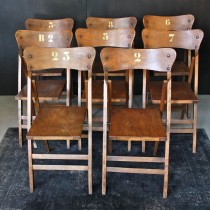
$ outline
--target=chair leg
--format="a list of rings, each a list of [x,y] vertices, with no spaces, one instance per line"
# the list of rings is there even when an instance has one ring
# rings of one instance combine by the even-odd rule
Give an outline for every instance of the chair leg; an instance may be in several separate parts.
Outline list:
[[[132,151],[131,150],[131,141],[128,141],[128,152]]]
[[[70,140],[67,140],[67,149],[70,149]]]
[[[89,132],[88,137],[88,193],[91,194],[92,194],[92,131],[91,134]]]
[[[81,150],[82,150],[82,143],[81,139],[79,140],[78,141],[78,149]]]
[[[106,159],[107,153],[107,132],[104,132],[103,137],[103,155],[102,159],[103,157],[102,162],[102,195],[105,195],[106,193],[106,172],[107,174],[106,170],[107,158]]]
[[[19,146],[22,147],[23,146],[23,142],[22,129],[22,118],[21,120],[22,114],[22,101],[20,100],[18,100],[18,128],[19,132],[18,130],[19,134]]]
[[[196,153],[196,149],[197,137],[197,103],[194,103],[193,106],[193,153]]]
[[[29,172],[29,180],[30,192],[33,192],[34,190],[34,181],[33,172],[32,157],[32,147],[31,140],[28,140],[28,156]]]
[[[186,106],[188,105],[185,104],[183,105],[182,106],[182,110],[180,119],[184,119],[184,115],[187,111],[187,107]]]
[[[108,154],[112,153],[112,140],[108,140]]]
[[[50,149],[48,141],[44,141],[45,148],[47,152],[50,152]]]
[[[165,158],[164,173],[164,179],[163,194],[163,198],[167,198],[168,190],[168,178],[169,162],[169,150],[170,140],[170,136],[165,143]]]
[[[153,154],[153,156],[157,156],[158,149],[159,143],[160,142],[155,142]]]
[[[142,141],[142,153],[145,153],[145,149],[146,145],[145,147],[145,141]]]

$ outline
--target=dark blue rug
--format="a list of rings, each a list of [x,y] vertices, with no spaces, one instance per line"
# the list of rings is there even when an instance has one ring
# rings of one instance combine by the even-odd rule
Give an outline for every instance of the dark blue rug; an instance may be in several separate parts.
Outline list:
[[[197,155],[192,155],[192,135],[188,134],[176,135],[172,135],[171,141],[170,154],[169,191],[167,200],[162,198],[163,182],[163,176],[155,175],[119,174],[113,173],[109,173],[107,177],[107,196],[101,196],[101,162],[102,140],[102,134],[98,132],[93,134],[93,195],[88,195],[87,184],[87,172],[46,171],[35,171],[35,189],[34,193],[29,193],[28,178],[27,152],[26,143],[22,149],[18,146],[18,132],[17,128],[9,128],[6,133],[0,145],[0,210],[6,210],[25,209],[29,210],[34,209],[94,209],[156,209],[210,209],[210,142],[204,130],[199,128],[198,133]],[[67,152],[65,142],[50,142],[50,146],[54,152],[62,151]],[[113,143],[113,152],[119,151],[126,154],[127,144],[123,143]],[[132,144],[132,156],[140,153],[141,147],[139,142]],[[77,142],[73,142],[72,147],[70,151],[77,152]],[[153,145],[147,145],[147,149],[148,153],[152,153]],[[37,151],[43,150],[44,146],[39,141]],[[87,140],[83,140],[83,146],[85,152],[87,149]],[[164,145],[160,145],[159,155],[164,152]]]

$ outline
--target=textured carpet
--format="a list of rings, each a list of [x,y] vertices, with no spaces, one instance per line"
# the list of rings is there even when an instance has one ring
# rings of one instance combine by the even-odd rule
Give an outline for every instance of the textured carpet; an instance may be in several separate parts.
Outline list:
[[[198,133],[197,155],[192,155],[192,135],[187,134],[177,135],[172,135],[171,141],[170,154],[169,193],[167,200],[162,198],[163,182],[163,176],[155,175],[145,175],[129,174],[109,173],[107,177],[107,196],[101,196],[101,166],[102,134],[98,132],[93,134],[93,195],[88,195],[87,186],[87,172],[46,171],[35,171],[35,189],[34,193],[29,193],[28,179],[26,142],[22,150],[18,145],[18,132],[17,128],[9,128],[6,133],[0,145],[0,209],[4,210],[15,209],[100,209],[197,209],[210,209],[210,142],[204,130],[199,128]],[[50,145],[54,152],[62,151],[67,152],[66,147],[66,143],[50,142]],[[113,152],[126,153],[127,144],[123,143],[113,143]],[[132,143],[132,155],[136,155],[140,153],[141,147],[139,143]],[[72,142],[71,152],[77,151],[77,142]],[[146,144],[148,153],[152,153],[153,145]],[[44,146],[39,141],[37,151],[43,150]],[[83,145],[84,151],[87,150],[87,140],[83,140]],[[164,145],[160,145],[159,156],[163,152]]]

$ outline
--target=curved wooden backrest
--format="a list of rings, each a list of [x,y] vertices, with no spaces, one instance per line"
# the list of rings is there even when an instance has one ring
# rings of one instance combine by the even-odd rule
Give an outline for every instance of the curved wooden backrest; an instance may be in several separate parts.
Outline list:
[[[143,29],[142,33],[142,37],[145,49],[146,48],[159,48],[164,47],[179,48],[193,50],[198,50],[199,48],[204,35],[203,31],[199,29],[180,31],[167,31],[151,29]]]
[[[92,17],[88,17],[86,20],[86,24],[87,28],[92,29],[107,29],[107,30],[111,29],[128,28],[135,28],[137,23],[137,19],[134,17],[115,18],[108,18]]]
[[[154,49],[133,49],[113,48],[103,48],[100,55],[104,70],[105,71],[114,71],[130,69],[143,69],[167,72],[171,71],[171,68],[175,60],[176,56],[176,51],[173,49],[168,48]]]
[[[24,51],[24,59],[27,65],[27,70],[30,71],[37,71],[45,69],[58,68],[72,69],[91,72],[92,70],[92,65],[95,58],[95,49],[92,47],[87,47],[65,48],[47,48],[31,47],[27,47]]]
[[[22,49],[23,50],[27,47],[33,46],[40,47],[62,47],[66,48],[70,47],[73,35],[72,31],[68,30],[62,31],[53,31],[49,32],[43,31],[38,31],[22,30],[18,30],[15,35],[17,42],[20,54],[22,53]]]
[[[48,20],[40,19],[26,19],[25,24],[27,30],[42,31],[49,31],[66,30],[72,30],[74,24],[74,20],[71,18],[65,18],[63,19]]]
[[[79,28],[81,29],[77,29],[75,34],[78,46],[85,46],[100,47],[104,47],[108,46],[113,47],[124,47],[128,48],[132,47],[132,45],[135,35],[135,30],[133,29],[115,29],[111,30],[99,29],[87,29]]]
[[[147,15],[143,17],[143,23],[145,28],[148,28],[162,30],[189,30],[191,29],[195,19],[193,15],[189,14],[185,15],[173,16],[163,16]]]

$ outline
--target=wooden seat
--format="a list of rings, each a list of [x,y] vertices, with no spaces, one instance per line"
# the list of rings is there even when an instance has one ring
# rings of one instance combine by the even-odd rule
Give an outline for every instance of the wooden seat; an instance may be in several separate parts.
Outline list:
[[[19,144],[21,147],[23,143],[22,132],[22,128],[27,128],[25,123],[26,117],[23,113],[23,100],[26,100],[27,93],[26,92],[27,87],[22,84],[22,74],[27,77],[27,73],[25,63],[22,57],[23,51],[26,47],[32,46],[43,47],[70,47],[71,41],[73,36],[72,32],[68,30],[64,31],[51,31],[53,32],[40,31],[18,30],[15,34],[19,52],[18,57],[18,93],[15,98],[18,100],[18,115],[19,137]],[[49,78],[44,80],[39,80],[37,85],[38,91],[40,97],[39,100],[58,100],[61,95],[63,90],[66,89],[66,98],[66,103],[69,104],[70,97],[69,92],[69,76],[65,79],[57,79],[57,80]],[[33,72],[33,77],[37,76],[37,72]],[[39,75],[42,75],[43,71],[39,71]],[[67,86],[66,84],[67,80]]]
[[[187,15],[167,16],[146,15],[143,18],[143,23],[145,28],[147,28],[159,30],[166,30],[170,31],[179,30],[191,30],[195,19],[193,15],[191,14],[187,14]],[[189,76],[190,72],[189,73],[189,68],[191,60],[191,50],[185,50],[184,57],[184,59],[176,61],[173,66],[172,69],[172,76]],[[166,75],[165,73],[161,72],[155,72],[154,75],[157,76],[162,76]]]
[[[92,66],[95,55],[95,49],[90,47],[76,48],[47,48],[27,47],[24,51],[24,58],[27,65],[27,82],[28,86],[27,93],[27,126],[28,132],[26,137],[28,140],[28,151],[29,173],[30,192],[34,192],[34,176],[33,174],[34,170],[61,170],[88,171],[88,190],[89,194],[92,194]],[[79,71],[87,71],[89,76],[88,79],[88,92],[87,96],[88,100],[88,114],[85,107],[78,107],[54,105],[44,106],[40,108],[34,121],[31,126],[31,122],[32,80],[32,71],[39,71],[42,69],[50,69],[53,68],[65,68],[69,72],[66,74],[70,74],[70,68]],[[32,140],[49,140],[47,141],[56,140],[81,140],[82,136],[83,124],[87,112],[88,124],[88,154],[83,154],[79,153],[75,154],[38,154],[33,152],[32,144]],[[81,165],[69,164],[63,164],[62,160],[81,160]],[[51,160],[60,160],[60,162],[55,165],[48,162]],[[38,159],[44,161],[40,164],[34,161]],[[48,160],[45,164],[44,160]],[[82,162],[87,160],[87,163]],[[34,82],[34,83],[36,87],[36,82]]]
[[[168,180],[169,154],[170,136],[170,125],[171,103],[171,68],[176,57],[176,52],[172,49],[131,49],[109,48],[104,48],[101,52],[101,58],[104,70],[104,87],[103,132],[103,144],[102,189],[102,194],[106,194],[106,178],[108,172],[123,173],[154,174],[163,175],[164,177],[163,197],[167,198]],[[153,70],[167,72],[167,82],[162,84],[167,84],[167,116],[166,129],[164,126],[161,116],[160,110],[149,109],[145,109],[145,98],[143,101],[143,109],[138,109],[125,108],[119,109],[112,109],[109,97],[111,91],[108,87],[108,72],[116,71],[124,69],[143,69],[143,96],[146,96],[146,70]],[[123,141],[165,141],[165,157],[143,157],[121,154],[123,155],[110,154],[112,150],[111,147],[111,143],[113,140],[118,141],[122,140]],[[138,163],[143,162],[154,163],[162,163],[165,169],[153,168],[137,168],[129,167],[117,166],[117,162],[127,162],[127,165],[132,162]],[[110,162],[115,162],[115,163],[110,166]],[[165,96],[164,91],[162,96]],[[109,120],[110,117],[110,124],[108,124]],[[109,153],[107,151],[109,148]]]
[[[108,46],[113,47],[119,47],[128,48],[132,47],[132,45],[134,38],[135,34],[135,30],[133,29],[115,29],[111,30],[99,29],[83,29],[81,28],[76,30],[76,39],[79,47],[80,46],[90,46],[99,48],[100,47],[104,47]],[[130,81],[124,77],[123,80],[119,81],[113,80],[111,81],[112,85],[110,86],[115,87],[115,91],[113,91],[112,98],[113,102],[120,103],[118,102],[127,103],[127,98],[128,92],[131,93],[132,91],[132,81]],[[93,83],[93,103],[102,103],[103,101],[103,84],[102,82],[98,80],[94,80]],[[86,102],[85,93],[83,93],[83,97],[81,99],[82,102]],[[129,102],[131,105],[132,98],[132,94],[129,94]],[[82,85],[78,86],[78,92],[81,93],[81,86]],[[102,125],[101,128],[94,128],[94,129],[103,131],[102,130]],[[131,76],[133,70],[129,70]],[[79,82],[78,80],[78,84],[81,84],[81,78]],[[93,69],[93,74],[95,71],[95,69]],[[129,86],[129,92],[128,90],[127,86],[128,88]],[[124,74],[125,76],[125,72],[124,70]]]
[[[187,82],[183,81],[184,82],[174,82],[172,85],[172,102],[171,100],[172,105],[181,104],[192,104],[193,106],[191,120],[180,119],[171,119],[172,124],[187,124],[191,126],[191,128],[184,128],[182,125],[182,129],[171,128],[172,133],[193,133],[193,153],[197,152],[196,151],[196,140],[197,136],[196,132],[197,126],[197,113],[198,91],[198,56],[199,58],[198,52],[201,42],[203,38],[203,32],[199,29],[180,31],[169,31],[150,29],[144,29],[142,32],[142,37],[144,44],[145,48],[152,48],[152,49],[156,48],[169,47],[177,49],[177,48],[182,49],[190,50],[194,51],[195,56],[191,58],[191,62],[189,69],[189,77]],[[148,86],[150,94],[151,94],[152,102],[158,103],[160,96],[160,85],[156,82],[149,82],[149,86]],[[191,81],[193,81],[192,85],[195,89],[191,89]],[[194,80],[192,78],[194,74]]]

